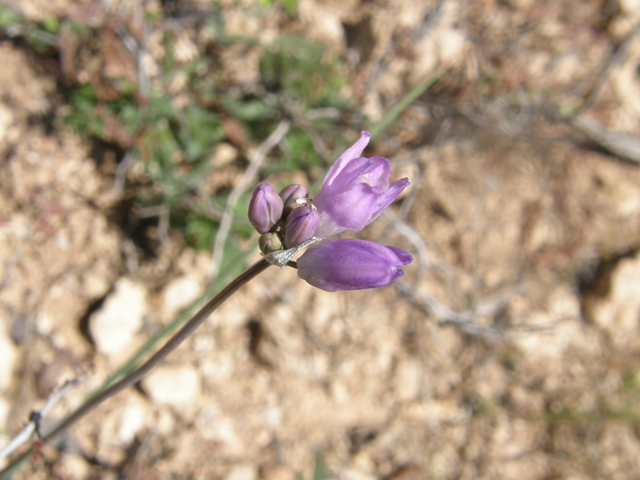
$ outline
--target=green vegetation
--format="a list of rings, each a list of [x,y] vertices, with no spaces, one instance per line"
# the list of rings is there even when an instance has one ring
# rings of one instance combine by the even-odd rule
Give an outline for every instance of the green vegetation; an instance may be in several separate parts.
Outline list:
[[[68,108],[60,120],[77,132],[99,140],[143,164],[144,177],[134,186],[140,208],[161,206],[169,210],[170,228],[180,229],[189,244],[199,249],[211,249],[220,217],[210,212],[223,210],[231,183],[214,181],[213,191],[206,186],[219,172],[212,162],[218,143],[231,143],[240,153],[231,166],[243,170],[252,147],[268,136],[282,118],[294,118],[293,125],[263,171],[269,174],[323,168],[311,136],[332,128],[336,118],[307,118],[307,112],[321,108],[333,109],[339,116],[349,109],[349,103],[339,93],[346,84],[339,60],[326,60],[324,45],[292,35],[280,38],[262,47],[255,37],[228,34],[222,9],[214,3],[209,12],[191,29],[189,38],[196,51],[188,60],[180,50],[181,30],[163,28],[163,13],[156,11],[145,12],[145,18],[161,36],[160,54],[153,58],[159,71],[150,74],[136,53],[143,47],[140,34],[131,28],[131,18],[111,17],[98,26],[85,24],[76,20],[49,18],[37,25],[28,25],[23,17],[6,7],[0,6],[0,27],[7,36],[22,36],[40,52],[46,49],[59,49],[60,58],[69,57],[77,61],[62,72],[67,82]],[[225,69],[224,54],[234,47],[246,54],[259,52],[259,81],[251,85],[234,85]],[[289,15],[295,15],[297,0],[266,0],[254,15],[267,14],[269,9],[282,8]],[[247,201],[245,197],[240,203],[231,234],[245,238],[252,234],[243,217]],[[61,46],[61,34],[72,48]]]

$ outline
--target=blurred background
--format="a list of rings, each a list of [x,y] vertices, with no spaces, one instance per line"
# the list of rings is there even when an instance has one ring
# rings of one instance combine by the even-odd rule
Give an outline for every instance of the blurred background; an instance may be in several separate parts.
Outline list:
[[[294,270],[270,268],[240,291],[142,383],[107,401],[25,465],[15,479],[221,479],[225,480],[615,479],[640,478],[640,139],[640,3],[634,0],[437,0],[3,0],[0,9],[0,447],[14,436],[57,384],[86,373],[86,380],[67,394],[45,421],[45,428],[66,415],[117,372],[129,371],[200,304],[259,258],[256,235],[245,216],[252,186],[266,180],[277,190],[290,183],[306,184],[316,193],[328,168],[365,128],[373,134],[365,155],[389,157],[396,178],[408,177],[413,185],[374,223],[354,236],[404,248],[416,258],[399,283],[374,291],[325,293],[298,279]]]

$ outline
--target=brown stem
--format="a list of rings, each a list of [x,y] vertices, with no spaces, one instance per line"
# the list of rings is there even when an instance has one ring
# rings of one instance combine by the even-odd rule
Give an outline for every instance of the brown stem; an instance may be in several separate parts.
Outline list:
[[[71,425],[95,408],[101,403],[130,386],[138,382],[163,360],[185,340],[221,305],[242,286],[271,266],[266,260],[262,259],[251,266],[228,285],[195,314],[169,341],[136,370],[108,388],[90,399],[49,432],[42,436],[43,441],[51,441]],[[29,449],[0,472],[0,480],[7,474],[11,475],[12,470],[31,455],[33,449]]]

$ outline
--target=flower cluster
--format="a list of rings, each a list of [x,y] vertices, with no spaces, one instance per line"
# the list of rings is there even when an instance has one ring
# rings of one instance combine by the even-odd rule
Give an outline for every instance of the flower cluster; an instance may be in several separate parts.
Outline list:
[[[249,221],[261,235],[259,241],[260,249],[266,255],[283,250],[287,250],[335,235],[346,230],[360,231],[378,217],[400,194],[410,184],[406,178],[390,183],[391,168],[388,159],[381,157],[366,158],[361,155],[371,136],[363,131],[360,139],[337,160],[324,179],[320,193],[312,200],[306,187],[299,185],[288,185],[278,195],[266,182],[255,186],[249,206]],[[297,260],[298,276],[314,286],[327,291],[337,291],[376,288],[388,285],[404,275],[401,269],[413,260],[410,254],[398,248],[383,246],[369,240],[327,240],[312,246]]]

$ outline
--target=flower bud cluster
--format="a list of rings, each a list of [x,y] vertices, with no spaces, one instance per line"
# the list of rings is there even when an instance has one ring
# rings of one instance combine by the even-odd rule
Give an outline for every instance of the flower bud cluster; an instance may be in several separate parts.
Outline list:
[[[286,187],[278,194],[266,183],[261,183],[255,187],[250,201],[248,214],[250,222],[258,232],[262,234],[259,240],[259,248],[265,255],[280,250],[292,248],[311,239],[316,233],[320,225],[320,216],[308,197],[308,189],[301,185],[292,184]]]
[[[288,185],[277,195],[266,182],[259,184],[254,190],[249,207],[249,218],[251,223],[261,235],[259,242],[260,249],[266,255],[272,253],[280,258],[277,264],[282,266],[296,254],[299,249],[309,247],[297,262],[298,276],[317,288],[327,291],[338,291],[377,288],[388,285],[404,275],[401,269],[413,260],[410,254],[398,248],[385,246],[373,242],[353,239],[324,240],[347,230],[360,231],[377,218],[409,185],[408,178],[403,178],[390,183],[391,167],[388,159],[381,157],[361,157],[362,152],[369,142],[370,134],[363,131],[359,140],[339,157],[329,171],[323,182],[321,190],[311,202],[307,188],[301,185]]]

